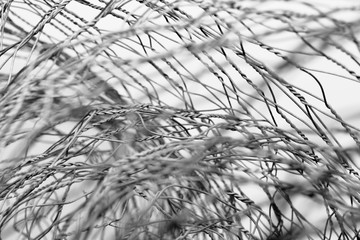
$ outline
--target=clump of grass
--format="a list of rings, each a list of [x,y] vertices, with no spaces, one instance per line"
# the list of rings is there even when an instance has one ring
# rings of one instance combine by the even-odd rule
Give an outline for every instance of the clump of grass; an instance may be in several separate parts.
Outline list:
[[[336,104],[343,100],[357,101],[356,96],[340,92],[333,98],[328,87],[331,83],[352,84],[351,89],[358,87],[359,76],[358,5],[351,1],[332,6],[325,1],[159,1],[10,1],[1,4],[1,33],[0,146],[1,150],[0,175],[0,238],[6,239],[277,239],[359,239],[359,134],[357,108],[351,110],[354,117],[348,116]]]

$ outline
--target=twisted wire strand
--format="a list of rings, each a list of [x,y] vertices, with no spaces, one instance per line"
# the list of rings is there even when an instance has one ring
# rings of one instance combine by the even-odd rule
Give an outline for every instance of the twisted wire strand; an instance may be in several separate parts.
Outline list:
[[[0,163],[0,238],[6,239],[165,239],[359,239],[359,174],[358,161],[360,144],[357,109],[352,109],[355,120],[336,107],[336,102],[356,98],[340,91],[335,101],[328,92],[330,81],[343,81],[357,88],[359,79],[359,4],[352,0],[332,5],[324,0],[312,1],[253,1],[123,0],[11,1],[1,3],[0,72],[0,148],[2,157]]]

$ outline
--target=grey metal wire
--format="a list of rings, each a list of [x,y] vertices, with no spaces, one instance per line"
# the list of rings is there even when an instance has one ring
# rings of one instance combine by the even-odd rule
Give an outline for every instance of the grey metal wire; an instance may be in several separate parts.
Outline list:
[[[331,5],[325,1],[180,1],[89,1],[83,0],[47,1],[9,1],[1,3],[0,96],[0,146],[2,153],[0,184],[0,236],[4,239],[169,239],[357,239],[359,213],[359,129],[354,120],[340,114],[331,102],[358,97],[340,93],[335,100],[329,98],[326,86],[329,79],[357,84],[359,80],[359,4],[354,0]]]

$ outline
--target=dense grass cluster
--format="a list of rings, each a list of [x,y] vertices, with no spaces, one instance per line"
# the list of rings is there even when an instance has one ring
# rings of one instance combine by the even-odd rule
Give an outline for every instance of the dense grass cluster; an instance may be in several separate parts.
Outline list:
[[[357,1],[297,0],[245,0],[241,1],[215,0],[117,0],[56,0],[18,1],[1,1],[0,78],[0,239],[218,239],[360,239],[360,177],[359,160],[360,112],[358,107],[344,109],[339,102],[359,104],[360,58],[360,6]],[[336,85],[335,95],[328,87]],[[341,86],[349,86],[346,93]]]

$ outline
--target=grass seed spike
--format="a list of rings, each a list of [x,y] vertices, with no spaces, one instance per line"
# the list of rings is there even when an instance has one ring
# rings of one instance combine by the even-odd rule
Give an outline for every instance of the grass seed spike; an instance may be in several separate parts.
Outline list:
[[[292,1],[229,1],[149,0],[115,1],[111,0],[23,1],[10,0],[1,3],[0,74],[0,151],[0,239],[269,239],[359,239],[360,170],[359,166],[359,113],[356,107],[348,115],[337,103],[342,101],[357,102],[356,96],[341,91],[334,97],[329,89],[330,84],[349,85],[353,91],[359,86],[359,4],[355,1],[296,0]]]

